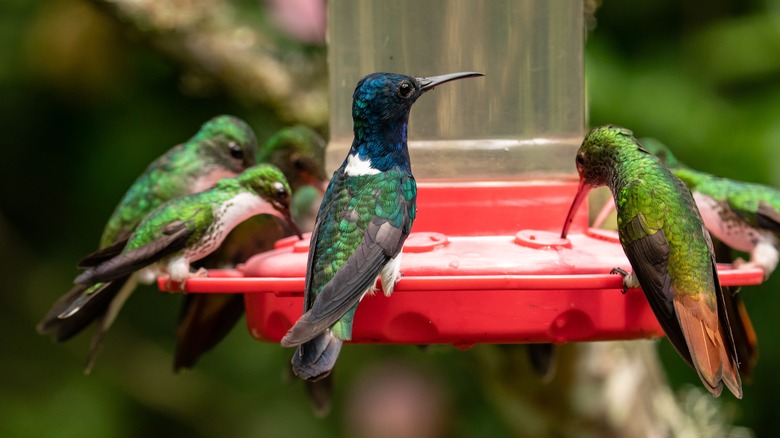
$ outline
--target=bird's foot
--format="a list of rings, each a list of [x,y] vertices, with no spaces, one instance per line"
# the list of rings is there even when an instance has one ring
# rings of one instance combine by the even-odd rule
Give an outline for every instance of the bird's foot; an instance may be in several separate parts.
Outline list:
[[[206,268],[200,267],[196,272],[191,275],[191,277],[198,278],[207,278],[208,276],[208,271]]]
[[[618,274],[622,276],[623,280],[623,285],[621,291],[622,294],[626,294],[629,288],[636,288],[640,286],[634,274],[630,273],[623,269],[619,267],[614,267],[610,272],[610,274]]]
[[[173,292],[183,292],[185,289],[186,280],[175,280],[170,277],[166,281],[165,286],[166,290]]]
[[[766,280],[771,272],[766,269],[766,267],[759,263],[754,261],[747,261],[742,258],[736,258],[732,263],[733,267],[738,270],[754,269],[757,268],[763,270],[764,274],[764,280]]]
[[[732,264],[735,269],[746,269],[745,265],[748,265],[752,263],[740,257],[739,257],[734,260],[733,260]],[[748,268],[752,268],[754,266],[748,266]]]

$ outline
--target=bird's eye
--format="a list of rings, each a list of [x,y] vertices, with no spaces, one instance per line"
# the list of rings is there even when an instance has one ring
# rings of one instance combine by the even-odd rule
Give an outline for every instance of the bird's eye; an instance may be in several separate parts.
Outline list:
[[[398,93],[400,97],[404,98],[408,98],[412,93],[414,89],[413,85],[408,81],[404,81],[402,82],[401,82],[398,88]]]
[[[288,195],[287,189],[280,183],[276,182],[278,183],[274,183],[274,196],[277,201],[282,202],[286,202]]]
[[[301,170],[305,170],[306,166],[306,162],[305,161],[302,157],[297,155],[293,155],[292,159],[292,163],[295,169],[301,171]]]
[[[576,158],[576,162],[577,166],[583,166],[585,163],[585,159],[583,155],[577,155]]]
[[[236,142],[235,141],[231,141],[228,145],[229,150],[232,157],[238,159],[243,159],[244,157],[244,152],[240,145]]]

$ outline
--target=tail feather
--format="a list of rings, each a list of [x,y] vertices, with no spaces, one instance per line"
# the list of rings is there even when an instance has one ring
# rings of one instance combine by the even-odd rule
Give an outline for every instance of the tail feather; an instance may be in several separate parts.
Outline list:
[[[537,344],[527,344],[527,351],[529,359],[533,368],[542,380],[546,382],[551,381],[555,374],[557,366],[557,349],[556,345],[549,343],[541,343]]]
[[[105,313],[114,297],[118,294],[127,278],[94,286],[94,290],[85,286],[79,285],[74,286],[70,291],[56,302],[36,327],[37,331],[43,335],[52,335],[56,342],[66,341],[80,332],[95,320]]]
[[[89,374],[94,366],[96,358],[101,349],[104,336],[115,320],[119,312],[125,303],[137,286],[137,275],[133,274],[119,282],[120,289],[114,296],[105,310],[102,314],[92,337],[84,372]]]
[[[224,339],[244,314],[244,298],[242,294],[186,294],[182,306],[182,312],[177,330],[177,340],[174,361],[174,371],[193,368],[200,356],[211,349]]]
[[[742,378],[749,381],[752,377],[752,371],[756,364],[758,359],[758,353],[757,336],[754,329],[746,309],[738,293],[740,288],[730,287],[723,287],[723,297],[724,309],[732,330],[740,374]]]
[[[319,418],[323,418],[327,416],[330,411],[332,406],[333,388],[333,374],[329,374],[317,381],[305,381],[306,392],[315,415]]]
[[[724,337],[724,327],[719,323],[717,311],[711,310],[702,298],[696,299],[689,296],[675,297],[674,304],[676,313],[696,370],[705,387],[716,397],[721,394],[724,383],[738,399],[742,397],[741,383],[734,358],[727,352],[726,345],[729,345]]]
[[[328,329],[310,341],[298,346],[292,360],[292,368],[294,373],[300,378],[311,381],[316,381],[327,377],[331,372],[335,364],[344,341],[336,338]]]

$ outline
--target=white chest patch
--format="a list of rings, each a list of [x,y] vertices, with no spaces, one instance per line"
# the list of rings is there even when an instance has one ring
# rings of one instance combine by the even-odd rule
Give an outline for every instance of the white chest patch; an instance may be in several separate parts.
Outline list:
[[[733,212],[725,208],[711,197],[697,192],[693,192],[693,196],[701,215],[705,225],[712,235],[731,248],[741,251],[748,252],[752,251],[759,241],[765,240],[762,232],[750,226]]]
[[[232,229],[245,220],[253,216],[261,214],[271,214],[279,217],[280,215],[273,207],[270,203],[259,197],[248,193],[242,193],[225,202],[214,213],[216,218],[204,235],[201,242],[189,251],[187,255],[190,261],[194,261],[204,257],[212,252],[221,244]]]
[[[358,154],[348,155],[347,164],[345,170],[346,175],[351,176],[355,176],[372,175],[379,174],[380,171],[372,167],[370,160],[362,160]]]

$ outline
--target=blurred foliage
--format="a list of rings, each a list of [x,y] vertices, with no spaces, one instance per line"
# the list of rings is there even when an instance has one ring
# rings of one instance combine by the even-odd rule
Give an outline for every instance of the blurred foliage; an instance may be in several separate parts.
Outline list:
[[[471,376],[482,375],[486,351],[469,354],[447,347],[352,347],[344,350],[336,376],[336,404],[330,416],[322,421],[311,416],[302,385],[286,375],[291,351],[252,340],[246,330],[236,330],[193,370],[176,375],[170,369],[179,296],[160,294],[148,286],[130,300],[109,335],[94,372],[88,378],[81,373],[89,339],[84,335],[62,345],[36,335],[34,326],[52,302],[69,288],[76,260],[95,248],[103,225],[124,190],[153,158],[169,147],[190,137],[203,121],[218,113],[236,114],[250,122],[261,141],[284,123],[271,108],[236,97],[166,56],[89,3],[78,0],[29,1],[6,0],[0,4],[0,144],[0,272],[4,281],[0,295],[0,436],[116,437],[131,436],[343,436],[349,431],[347,409],[354,409],[352,383],[391,360],[398,366],[410,366],[439,390],[444,401],[438,433],[449,436],[506,436],[518,434],[489,397],[498,388]],[[780,1],[706,1],[639,0],[630,2],[606,1],[596,12],[596,27],[589,35],[586,53],[590,124],[615,123],[629,127],[639,136],[655,136],[669,145],[688,165],[727,177],[780,185]],[[724,395],[721,402],[739,423],[764,436],[774,433],[776,394],[780,393],[780,349],[772,342],[780,296],[772,293],[780,284],[778,275],[764,285],[742,291],[760,339],[760,361],[742,402]],[[260,2],[246,1],[237,4],[243,18],[258,21],[282,48],[306,56],[321,56],[322,48],[297,44],[271,29]],[[682,363],[666,342],[660,342],[665,367],[676,386],[699,385],[697,376]]]

